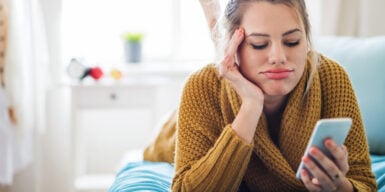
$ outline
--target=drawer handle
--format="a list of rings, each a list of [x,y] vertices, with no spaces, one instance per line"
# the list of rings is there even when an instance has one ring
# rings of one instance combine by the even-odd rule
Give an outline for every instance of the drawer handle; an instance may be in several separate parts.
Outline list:
[[[111,93],[110,96],[111,101],[112,100],[116,100],[117,99],[117,95],[115,93]]]

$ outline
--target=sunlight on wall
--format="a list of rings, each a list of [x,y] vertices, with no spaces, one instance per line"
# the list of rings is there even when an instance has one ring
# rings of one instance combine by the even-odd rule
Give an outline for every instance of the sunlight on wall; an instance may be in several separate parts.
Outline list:
[[[149,62],[158,61],[164,62],[175,61],[179,62],[192,61],[213,61],[214,55],[214,48],[210,39],[209,31],[199,1],[159,0],[145,0],[141,1],[133,0],[67,0],[63,2],[62,30],[63,38],[63,54],[64,62],[69,61],[73,57],[82,57],[90,61],[99,65],[106,66],[116,65],[124,62],[122,35],[126,31],[143,32],[145,36],[143,44],[143,62]],[[318,27],[320,22],[319,15],[319,0],[306,0],[314,34],[317,35]],[[219,0],[223,11],[228,0]]]
[[[123,33],[127,31],[142,32],[145,34],[143,45],[143,56],[145,61],[198,60],[213,58],[213,49],[203,12],[201,9],[198,1],[191,1],[165,0],[160,1],[152,0],[143,1],[129,0],[67,0],[63,2],[63,32],[64,58],[68,60],[72,57],[84,57],[89,60],[105,65],[116,63],[123,63],[123,43],[121,38]]]

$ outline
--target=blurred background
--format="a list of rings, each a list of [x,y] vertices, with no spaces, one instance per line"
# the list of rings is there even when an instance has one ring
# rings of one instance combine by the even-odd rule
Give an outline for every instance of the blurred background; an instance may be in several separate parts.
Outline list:
[[[183,83],[190,73],[202,66],[215,61],[214,48],[204,14],[198,1],[161,0],[0,0],[2,17],[0,23],[2,30],[7,22],[7,34],[4,75],[7,106],[16,118],[16,124],[1,125],[0,129],[9,130],[0,132],[0,191],[33,192],[87,192],[106,191],[113,181],[116,172],[127,158],[134,158],[150,142],[165,116],[177,108]],[[385,0],[307,0],[308,11],[311,19],[313,38],[324,36],[344,36],[365,37],[385,35],[385,26],[382,21],[385,17]],[[128,42],[139,44],[135,52]],[[221,9],[225,7],[227,0],[220,0]],[[138,60],[133,60],[134,55],[138,56]]]

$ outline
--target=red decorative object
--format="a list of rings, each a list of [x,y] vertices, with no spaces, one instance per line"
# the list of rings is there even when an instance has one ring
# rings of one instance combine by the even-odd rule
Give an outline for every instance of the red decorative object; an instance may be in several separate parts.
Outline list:
[[[100,79],[103,75],[103,72],[100,67],[92,67],[91,69],[90,67],[89,74],[92,78],[96,80]]]

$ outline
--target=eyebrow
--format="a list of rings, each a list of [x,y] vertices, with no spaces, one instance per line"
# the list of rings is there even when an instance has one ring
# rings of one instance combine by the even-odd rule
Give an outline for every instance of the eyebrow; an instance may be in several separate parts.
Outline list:
[[[282,36],[286,36],[293,33],[299,31],[297,32],[301,32],[301,30],[297,28],[290,30],[282,34]],[[262,33],[252,33],[246,36],[256,36],[269,37],[270,35]]]

